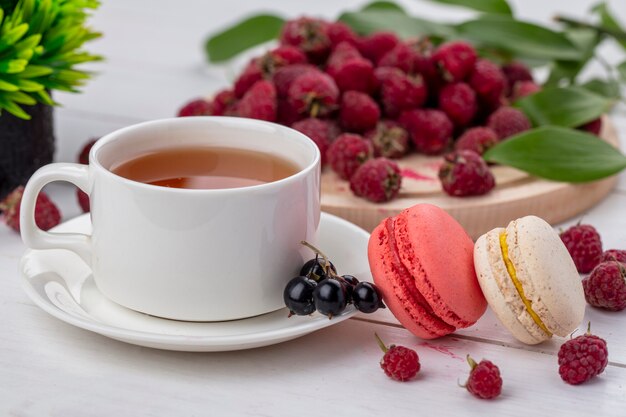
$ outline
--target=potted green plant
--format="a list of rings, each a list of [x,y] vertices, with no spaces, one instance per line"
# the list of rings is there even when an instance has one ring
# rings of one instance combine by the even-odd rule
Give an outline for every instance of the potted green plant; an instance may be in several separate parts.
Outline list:
[[[23,184],[37,168],[52,161],[54,146],[52,107],[57,104],[52,97],[52,91],[78,92],[78,88],[91,76],[89,72],[75,68],[80,64],[100,60],[100,56],[82,50],[84,43],[99,37],[100,33],[94,31],[85,24],[90,12],[99,6],[98,0],[0,0],[0,199],[19,184]]]

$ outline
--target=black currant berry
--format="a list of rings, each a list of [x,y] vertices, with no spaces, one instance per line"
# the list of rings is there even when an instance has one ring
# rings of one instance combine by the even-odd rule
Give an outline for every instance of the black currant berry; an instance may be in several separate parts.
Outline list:
[[[347,302],[349,305],[352,301],[352,296],[355,285],[359,282],[354,276],[348,275],[344,275],[340,277],[344,280],[340,280],[345,287],[346,288],[347,296]]]
[[[359,282],[354,288],[352,295],[352,302],[358,310],[364,313],[372,313],[381,308],[385,308],[385,305],[383,304],[381,295],[378,289],[374,284],[367,282]]]
[[[318,255],[316,257],[310,260],[305,263],[300,271],[300,275],[308,277],[318,282],[329,276],[325,271],[324,265],[325,263],[324,259]],[[329,260],[330,268],[336,275],[336,269],[334,265]]]
[[[294,314],[299,315],[307,315],[312,314],[315,310],[315,305],[313,300],[313,296],[317,283],[313,280],[304,276],[299,276],[290,280],[287,284],[284,290],[283,297],[286,306],[290,311],[290,315]]]
[[[347,293],[345,285],[336,279],[326,278],[318,284],[313,293],[313,298],[315,305],[315,307],[318,312],[331,318],[340,314],[345,310],[347,303]]]

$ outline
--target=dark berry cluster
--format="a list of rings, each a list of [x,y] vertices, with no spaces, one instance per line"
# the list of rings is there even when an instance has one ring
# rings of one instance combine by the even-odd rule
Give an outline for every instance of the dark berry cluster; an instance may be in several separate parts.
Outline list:
[[[299,274],[288,282],[283,293],[283,298],[286,306],[290,311],[290,315],[309,315],[316,311],[331,318],[340,315],[349,304],[353,304],[356,309],[364,313],[372,313],[379,309],[385,307],[382,301],[381,294],[375,285],[369,282],[361,282],[355,277],[351,275],[338,276],[336,268],[323,253],[313,246],[306,242],[302,243],[312,249],[316,254],[315,258],[311,259],[304,264]]]

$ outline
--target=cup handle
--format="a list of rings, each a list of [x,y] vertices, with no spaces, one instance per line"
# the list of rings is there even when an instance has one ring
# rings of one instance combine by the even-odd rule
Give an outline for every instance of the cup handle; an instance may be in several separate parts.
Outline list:
[[[22,239],[28,248],[37,249],[66,249],[76,253],[89,265],[91,265],[91,236],[78,233],[51,233],[43,231],[35,223],[35,207],[38,194],[45,185],[54,181],[64,181],[72,183],[88,194],[90,194],[89,185],[89,167],[85,165],[69,163],[54,163],[45,166],[36,171],[27,183],[22,198],[20,210],[20,226]]]

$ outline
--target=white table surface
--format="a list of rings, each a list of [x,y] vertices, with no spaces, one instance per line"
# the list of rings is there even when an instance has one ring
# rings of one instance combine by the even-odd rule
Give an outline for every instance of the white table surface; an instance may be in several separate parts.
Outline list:
[[[36,307],[21,290],[16,265],[25,248],[17,234],[0,225],[0,411],[1,416],[182,416],[231,415],[304,416],[345,415],[371,416],[466,415],[532,416],[553,413],[574,416],[626,416],[626,313],[607,313],[588,308],[585,323],[591,319],[594,332],[608,340],[610,364],[603,374],[590,383],[574,388],[559,379],[556,353],[563,339],[528,348],[512,339],[488,310],[476,326],[435,341],[424,342],[403,329],[387,311],[370,316],[361,316],[284,344],[245,351],[205,354],[162,351],[125,344],[60,322]],[[93,66],[100,73],[80,95],[56,94],[63,107],[56,109],[57,161],[73,161],[85,140],[140,121],[173,116],[182,102],[196,96],[209,94],[228,83],[228,68],[207,68],[201,48],[205,35],[245,15],[265,8],[291,17],[303,13],[332,17],[338,15],[337,1],[319,0],[308,2],[273,1],[271,6],[254,0],[222,2],[197,0],[173,1],[130,0],[104,3],[91,22],[106,35],[92,44],[92,50],[107,56],[107,62]],[[607,248],[626,248],[626,175],[621,175],[619,184],[609,197],[585,215],[583,221],[596,225]],[[417,349],[423,367],[418,379],[406,384],[387,379],[378,366],[381,354],[372,336],[375,331],[388,341]],[[456,384],[465,381],[469,369],[463,358],[468,352],[477,359],[487,358],[499,365],[504,379],[503,395],[496,401],[477,401]],[[520,17],[546,22],[558,11],[581,17],[595,1],[575,0],[511,0]],[[453,20],[471,16],[465,9],[444,9],[427,1],[401,1],[416,14]],[[80,213],[71,187],[56,183],[47,190],[60,206],[66,220]],[[622,105],[613,116],[626,149],[626,113]],[[624,61],[624,53],[610,44],[604,50],[612,62]],[[609,3],[625,23],[626,10],[620,0]],[[364,1],[352,0],[340,2],[343,9],[354,8]],[[587,75],[600,70],[594,66]]]

